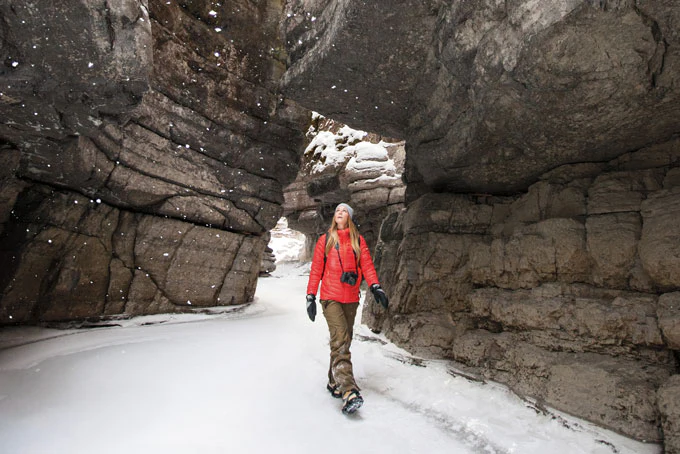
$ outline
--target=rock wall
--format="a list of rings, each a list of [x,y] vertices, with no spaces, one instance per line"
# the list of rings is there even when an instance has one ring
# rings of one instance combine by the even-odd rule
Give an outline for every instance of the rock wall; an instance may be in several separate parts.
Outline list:
[[[230,2],[226,4],[129,0],[115,5],[99,0],[71,2],[10,2],[0,7],[0,22],[3,54],[0,137],[2,163],[0,211],[1,229],[0,324],[72,320],[190,310],[195,307],[245,303],[253,298],[267,231],[274,226],[282,213],[283,187],[295,178],[310,113],[280,96],[275,85],[285,66],[279,54],[278,22],[282,13],[279,2]]]
[[[680,138],[662,145],[650,147],[603,164],[566,165],[544,175],[521,196],[508,197],[479,194],[426,194],[385,221],[375,259],[392,302],[388,312],[374,304],[366,305],[362,321],[410,350],[429,356],[451,358],[482,376],[507,384],[517,392],[637,438],[657,442],[662,440],[658,422],[665,419],[664,433],[671,436],[677,426],[677,408],[656,401],[668,402],[679,371],[680,319],[680,211]]]
[[[253,298],[260,263],[252,258],[261,256],[265,246],[264,240],[256,236],[247,236],[178,220],[122,210],[73,192],[56,190],[46,185],[34,185],[25,191],[13,210],[14,221],[6,233],[4,267],[20,262],[12,274],[3,275],[3,303],[0,307],[0,318],[4,321],[26,322],[37,318],[42,322],[62,322],[193,310],[208,306],[238,304]],[[8,249],[14,244],[15,250]]]
[[[675,299],[677,291],[677,136],[680,132],[680,33],[680,5],[670,0],[632,1],[440,1],[366,2],[355,0],[290,0],[283,25],[290,65],[281,82],[284,93],[319,113],[358,128],[405,140],[406,211],[390,214],[384,222],[376,252],[380,275],[394,303],[386,314],[369,304],[364,320],[404,347],[431,355],[455,359],[528,395],[638,438],[660,441],[662,427],[667,451],[680,452],[676,437],[678,407],[671,394],[677,387],[677,361]]]

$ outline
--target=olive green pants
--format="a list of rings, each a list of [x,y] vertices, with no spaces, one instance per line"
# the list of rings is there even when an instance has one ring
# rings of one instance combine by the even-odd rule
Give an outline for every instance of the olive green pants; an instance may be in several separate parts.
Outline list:
[[[353,327],[359,303],[341,303],[331,300],[320,300],[323,311],[323,313],[328,325],[330,337],[330,363],[328,375],[329,384],[334,385],[338,385],[341,393],[353,389],[359,389],[354,378],[350,349],[353,333]]]

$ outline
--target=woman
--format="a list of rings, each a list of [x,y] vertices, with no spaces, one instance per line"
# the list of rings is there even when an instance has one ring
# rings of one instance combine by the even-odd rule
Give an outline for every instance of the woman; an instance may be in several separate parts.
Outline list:
[[[332,222],[328,232],[320,237],[315,247],[307,290],[307,312],[310,319],[314,322],[316,314],[316,293],[321,280],[320,301],[330,334],[330,363],[327,388],[332,396],[343,399],[342,411],[347,414],[355,412],[364,402],[354,378],[350,349],[353,333],[353,326],[359,303],[361,280],[365,278],[376,300],[387,309],[388,298],[380,286],[367,244],[352,221],[353,209],[347,204],[341,203],[336,208]]]

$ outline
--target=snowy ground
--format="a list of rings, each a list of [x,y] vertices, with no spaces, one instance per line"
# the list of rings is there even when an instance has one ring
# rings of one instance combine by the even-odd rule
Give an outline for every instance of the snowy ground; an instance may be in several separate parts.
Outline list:
[[[367,403],[351,418],[340,413],[340,401],[332,398],[324,388],[328,357],[327,331],[322,314],[311,324],[304,311],[305,268],[289,264],[279,266],[272,276],[259,281],[255,304],[224,314],[144,317],[125,322],[123,326],[69,331],[26,329],[0,329],[0,376],[0,452],[5,453],[343,453],[633,453],[660,453],[658,446],[639,443],[559,413],[541,414],[500,386],[473,382],[451,374],[445,362],[426,361],[414,366],[408,354],[359,325],[353,348],[356,375]]]

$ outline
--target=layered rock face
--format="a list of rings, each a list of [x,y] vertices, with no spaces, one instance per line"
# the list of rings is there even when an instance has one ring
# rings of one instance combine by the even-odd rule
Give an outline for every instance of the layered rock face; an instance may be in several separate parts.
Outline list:
[[[283,187],[295,178],[309,113],[279,96],[274,83],[285,68],[278,55],[278,21],[282,12],[277,2],[234,2],[221,6],[206,2],[176,2],[132,0],[117,3],[83,0],[76,2],[17,2],[0,7],[3,61],[1,105],[2,175],[1,231],[0,323],[58,321],[188,310],[196,307],[247,303],[253,296],[268,232],[282,213]]]
[[[680,220],[680,141],[629,154],[606,164],[565,165],[547,174],[524,195],[516,197],[443,194],[426,195],[385,221],[376,257],[384,287],[390,290],[393,304],[387,313],[376,305],[367,305],[363,320],[376,330],[383,330],[394,340],[424,355],[451,358],[487,377],[508,384],[521,395],[532,396],[573,414],[578,414],[640,439],[659,441],[656,390],[677,372],[677,354],[680,331],[680,238],[675,224]]]
[[[678,366],[678,221],[678,140],[680,117],[680,62],[679,5],[667,0],[646,1],[450,2],[437,1],[373,2],[320,0],[288,2],[289,19],[283,23],[292,63],[283,80],[285,93],[318,112],[353,126],[406,140],[406,210],[391,214],[383,224],[375,259],[392,304],[387,312],[368,304],[363,320],[403,346],[423,354],[453,359],[486,377],[506,383],[518,392],[640,439],[664,442],[668,452],[680,451],[675,433],[680,425],[676,398]]]
[[[381,223],[389,214],[400,211],[404,206],[405,185],[402,180],[405,156],[404,142],[357,130],[322,116],[315,115],[307,136],[310,142],[304,153],[302,166],[296,180],[284,189],[284,213],[291,228],[308,235],[308,256],[311,260],[311,254],[316,238],[327,230],[330,225],[335,208],[338,203],[345,202],[356,208],[353,218],[371,249],[376,245]]]

